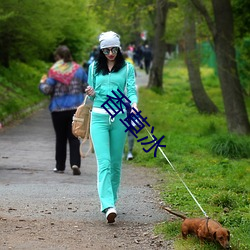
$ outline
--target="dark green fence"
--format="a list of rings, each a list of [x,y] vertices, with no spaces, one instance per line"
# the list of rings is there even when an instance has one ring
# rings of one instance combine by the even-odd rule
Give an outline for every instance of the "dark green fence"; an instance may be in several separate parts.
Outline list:
[[[250,37],[242,40],[242,42],[237,46],[236,53],[236,57],[241,84],[248,95],[250,95]],[[205,65],[214,69],[216,76],[218,72],[217,69],[216,57],[213,46],[208,42],[203,42],[198,45],[198,47],[200,51],[201,65]]]

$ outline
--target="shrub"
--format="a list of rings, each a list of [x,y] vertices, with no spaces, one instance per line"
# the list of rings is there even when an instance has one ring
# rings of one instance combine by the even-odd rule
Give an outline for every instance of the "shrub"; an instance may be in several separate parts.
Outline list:
[[[249,141],[247,143],[247,138],[242,138],[238,136],[234,135],[229,135],[223,136],[223,135],[213,139],[211,145],[211,150],[213,154],[217,155],[234,159],[245,158],[249,158],[250,154],[250,150]]]
[[[215,194],[212,198],[210,202],[212,205],[223,208],[227,208],[232,209],[236,207],[237,205],[235,199],[232,194],[230,194],[227,192],[220,192],[222,193]]]

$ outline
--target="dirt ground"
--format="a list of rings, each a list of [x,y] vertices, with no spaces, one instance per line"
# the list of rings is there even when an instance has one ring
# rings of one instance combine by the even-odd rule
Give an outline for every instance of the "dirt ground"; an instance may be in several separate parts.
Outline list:
[[[15,249],[48,249],[59,250],[68,249],[72,250],[87,249],[173,249],[172,241],[164,241],[161,236],[156,236],[153,231],[155,225],[169,219],[169,215],[160,208],[159,194],[156,187],[161,181],[162,177],[156,170],[139,167],[134,167],[124,162],[121,188],[119,201],[117,205],[118,215],[116,222],[112,225],[107,224],[104,214],[100,213],[99,201],[96,186],[96,163],[94,153],[82,161],[82,176],[73,176],[69,165],[64,174],[57,174],[52,171],[54,167],[54,134],[49,113],[46,107],[11,127],[0,129],[0,250]]]

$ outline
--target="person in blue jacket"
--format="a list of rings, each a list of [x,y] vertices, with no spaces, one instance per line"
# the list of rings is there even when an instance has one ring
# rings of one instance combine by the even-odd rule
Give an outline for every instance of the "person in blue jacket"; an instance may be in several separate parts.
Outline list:
[[[47,75],[41,79],[39,86],[40,91],[45,94],[51,96],[49,107],[51,113],[52,121],[56,137],[56,150],[55,155],[56,165],[53,171],[57,173],[64,173],[66,166],[67,146],[67,142],[69,142],[70,160],[70,165],[73,171],[73,175],[80,175],[81,173],[80,169],[81,159],[79,150],[80,142],[72,133],[72,118],[78,106],[83,103],[85,90],[87,81],[87,75],[83,68],[80,65],[73,61],[70,50],[67,46],[62,45],[57,48],[54,55],[56,61],[49,71]]]
[[[134,67],[131,63],[126,63],[122,54],[120,44],[120,36],[113,31],[103,32],[99,37],[100,47],[100,52],[98,58],[90,65],[88,75],[88,82],[89,86],[86,88],[86,92],[93,101],[93,106],[91,118],[90,132],[94,147],[97,163],[98,170],[97,177],[97,185],[101,206],[101,211],[106,214],[107,222],[113,224],[117,215],[116,207],[115,207],[118,197],[118,191],[120,184],[122,159],[124,146],[127,133],[125,132],[126,128],[120,120],[124,120],[127,115],[125,105],[123,111],[120,111],[113,119],[102,105],[108,100],[108,96],[115,97],[113,91],[117,93],[118,89],[124,94],[126,91],[126,96],[130,101],[131,106],[137,110],[137,95],[135,81],[135,72]],[[115,109],[115,105],[111,108]]]

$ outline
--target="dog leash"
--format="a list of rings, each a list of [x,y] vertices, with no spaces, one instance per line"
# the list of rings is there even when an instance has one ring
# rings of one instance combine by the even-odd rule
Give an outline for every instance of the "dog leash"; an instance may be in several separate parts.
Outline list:
[[[160,146],[159,149],[162,154],[172,168],[175,172],[189,193],[200,209],[203,213],[205,217],[209,219],[209,217],[203,209],[197,200],[188,187],[178,173],[176,169],[165,154],[161,148]],[[154,139],[153,137],[146,127],[145,128],[146,130],[151,137],[153,139]]]

